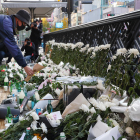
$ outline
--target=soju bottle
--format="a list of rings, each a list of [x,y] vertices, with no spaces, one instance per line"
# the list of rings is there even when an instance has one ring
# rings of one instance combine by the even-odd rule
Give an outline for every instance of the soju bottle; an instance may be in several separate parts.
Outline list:
[[[13,84],[11,80],[9,83],[9,88],[10,94],[12,94]]]
[[[11,112],[10,107],[7,107],[7,112],[6,119],[7,123],[12,123],[12,116]]]
[[[49,114],[52,112],[53,112],[53,108],[51,104],[51,100],[48,100],[47,110]]]
[[[22,104],[23,98],[24,100],[25,95],[23,91],[23,89],[21,89],[21,91],[19,95],[19,104]]]
[[[6,72],[6,76],[4,80],[4,91],[8,91],[8,79],[7,74]]]
[[[24,138],[24,140],[32,140],[32,138],[30,134],[30,127],[29,127],[27,128],[26,129],[26,134]]]
[[[21,92],[21,85],[22,84],[18,83],[18,93]]]

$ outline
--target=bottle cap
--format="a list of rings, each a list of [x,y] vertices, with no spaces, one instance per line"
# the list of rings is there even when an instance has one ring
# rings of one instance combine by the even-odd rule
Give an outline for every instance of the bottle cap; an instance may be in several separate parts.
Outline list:
[[[30,130],[30,127],[28,127],[27,130]]]
[[[65,133],[63,132],[61,132],[60,135],[60,137],[65,137]]]
[[[13,97],[15,97],[15,94],[12,94]]]

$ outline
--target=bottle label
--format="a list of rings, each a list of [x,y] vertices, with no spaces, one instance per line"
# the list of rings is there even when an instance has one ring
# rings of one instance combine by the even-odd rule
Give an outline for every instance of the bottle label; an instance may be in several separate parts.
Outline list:
[[[8,91],[8,86],[4,86],[4,91]]]

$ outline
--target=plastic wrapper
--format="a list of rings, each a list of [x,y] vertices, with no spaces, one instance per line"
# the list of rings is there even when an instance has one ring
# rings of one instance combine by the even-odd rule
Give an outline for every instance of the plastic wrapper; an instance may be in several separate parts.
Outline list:
[[[101,135],[105,133],[108,129],[108,125],[107,124],[100,121],[98,121],[93,128],[92,125],[89,130],[89,132],[88,139],[86,140],[93,140],[93,138],[99,137]]]
[[[38,101],[35,105],[33,109],[34,110],[37,108],[45,109],[45,107],[48,103],[48,100],[40,100],[42,101]],[[41,99],[53,99],[53,98],[51,94],[48,94],[46,95]]]
[[[130,119],[133,121],[138,121],[139,123],[140,119],[140,98],[139,98],[135,100],[134,100],[128,108],[128,111],[127,109]]]
[[[35,64],[33,68],[33,72],[36,73],[41,70],[45,68],[45,67],[39,64]],[[25,80],[27,82],[30,80],[32,76],[27,76]]]
[[[94,139],[97,140],[112,140],[112,138],[113,136],[115,140],[118,140],[119,137],[121,137],[121,135],[118,130],[118,126],[117,126],[113,128],[100,136]]]
[[[110,108],[112,112],[124,113],[127,109],[127,107],[117,106],[114,106],[110,107]]]
[[[89,103],[85,97],[84,97],[82,93],[78,95],[75,99],[75,100],[72,101],[65,109],[62,115],[63,118],[67,115],[75,112],[80,110],[79,107],[83,104],[87,105],[89,107],[90,104]]]

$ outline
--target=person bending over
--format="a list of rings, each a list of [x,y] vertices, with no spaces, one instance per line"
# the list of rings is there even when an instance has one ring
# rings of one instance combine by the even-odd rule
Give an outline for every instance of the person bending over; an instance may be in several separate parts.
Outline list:
[[[25,26],[29,26],[30,16],[30,14],[25,10],[19,10],[17,13],[17,14],[9,16],[10,15],[0,15],[0,54],[4,54],[3,55],[1,58],[1,61],[3,56],[3,58],[10,55],[15,59],[18,64],[19,65],[24,68],[25,72],[29,75],[33,75],[34,74],[32,69],[28,67],[26,62],[21,52],[21,51],[17,45],[16,41],[15,40],[14,35],[16,35],[16,32],[17,30],[20,31],[25,29]],[[3,49],[5,48],[8,50],[7,52]]]

